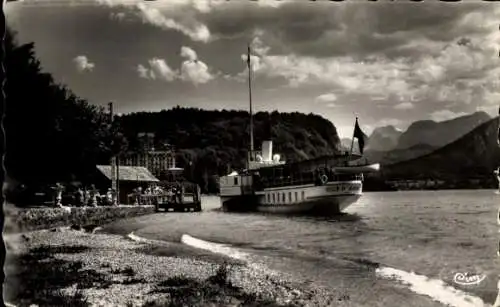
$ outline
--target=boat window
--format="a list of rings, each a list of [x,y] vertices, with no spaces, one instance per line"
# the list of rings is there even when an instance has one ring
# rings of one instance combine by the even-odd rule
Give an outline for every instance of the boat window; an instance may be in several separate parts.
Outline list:
[[[238,185],[238,177],[235,177],[234,180],[234,185]]]
[[[267,194],[267,202],[270,203],[270,198],[271,200],[270,194]]]
[[[273,203],[276,201],[275,198],[275,194],[273,193],[272,195]]]
[[[295,201],[298,201],[298,192],[295,192]]]
[[[292,194],[293,193],[289,192],[289,200],[291,203],[292,199]]]
[[[301,192],[302,196],[301,194],[302,198],[303,201],[305,198],[305,192],[303,191]]]
[[[285,202],[286,200],[286,195],[284,192],[282,195],[282,201]]]

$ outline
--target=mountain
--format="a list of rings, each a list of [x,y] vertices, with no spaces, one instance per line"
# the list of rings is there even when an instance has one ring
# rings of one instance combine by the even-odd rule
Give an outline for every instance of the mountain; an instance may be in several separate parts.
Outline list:
[[[394,126],[390,125],[389,126],[381,127],[375,129],[370,136],[366,149],[372,151],[388,151],[394,149],[397,145],[399,139],[403,132],[396,129]]]
[[[457,140],[424,156],[390,165],[385,165],[379,175],[385,180],[408,179],[424,179],[443,180],[447,182],[466,182],[472,178],[478,178],[490,184],[493,179],[492,172],[499,164],[500,152],[500,148],[497,144],[497,139],[498,119],[492,119],[481,125]]]
[[[408,160],[422,156],[432,152],[439,148],[426,144],[419,144],[413,146],[409,148],[401,149],[395,149],[388,151],[379,151],[367,150],[364,156],[371,162],[378,162],[384,165],[391,164],[403,161]]]
[[[468,115],[445,121],[437,122],[430,120],[417,121],[410,125],[406,131],[400,136],[396,147],[398,149],[406,149],[419,144],[426,144],[435,147],[441,147],[454,141],[461,137],[475,128],[492,118],[486,113],[481,111]]]
[[[375,146],[370,145],[366,152],[365,156],[369,161],[378,162],[384,165],[395,163],[416,158],[430,153],[458,139],[483,123],[491,119],[487,113],[483,112],[478,112],[450,120],[439,122],[428,120],[417,121],[410,125],[406,131],[398,134],[396,129],[391,126],[379,128],[375,129],[370,138],[370,144],[376,144]],[[397,145],[393,146],[396,141]],[[393,148],[389,149],[392,144]]]

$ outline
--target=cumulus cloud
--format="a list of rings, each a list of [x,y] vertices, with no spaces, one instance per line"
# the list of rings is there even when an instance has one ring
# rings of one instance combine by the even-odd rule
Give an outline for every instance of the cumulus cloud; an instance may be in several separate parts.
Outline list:
[[[197,53],[192,49],[188,47],[184,46],[181,49],[181,56],[187,59],[181,64],[181,79],[188,81],[196,85],[207,83],[215,77],[209,72],[208,66],[204,63],[198,59]]]
[[[124,12],[113,12],[110,14],[110,18],[112,19],[121,21],[125,19],[126,15],[126,13]]]
[[[431,119],[438,122],[444,121],[448,120],[467,115],[469,113],[463,112],[453,112],[449,110],[440,110],[432,113],[431,114]]]
[[[163,59],[157,58],[153,58],[148,61],[149,66],[148,68],[139,63],[137,70],[138,73],[141,78],[156,80],[156,79],[165,81],[170,82],[175,80],[177,76],[177,72],[169,67],[168,63]]]
[[[335,102],[337,100],[337,96],[333,93],[326,93],[328,94],[323,94],[316,97],[315,100],[316,102],[331,103]]]
[[[80,72],[91,71],[94,69],[95,65],[94,63],[91,63],[85,55],[79,55],[73,59],[74,62],[78,71]]]
[[[156,58],[151,59],[148,61],[149,67],[139,64],[137,67],[137,72],[140,78],[155,80],[161,80],[169,82],[173,81],[177,79],[195,84],[196,85],[207,83],[215,78],[206,64],[198,59],[197,53],[191,48],[186,46],[182,46],[180,52],[181,57],[186,58],[181,64],[180,71],[175,70],[170,67],[164,59]]]

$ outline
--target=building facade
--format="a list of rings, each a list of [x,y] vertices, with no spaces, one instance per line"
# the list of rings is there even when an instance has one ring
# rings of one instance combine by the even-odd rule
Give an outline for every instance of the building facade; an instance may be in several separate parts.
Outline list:
[[[159,178],[166,173],[171,169],[176,169],[176,165],[175,154],[173,151],[160,151],[151,150],[140,153],[130,153],[125,155],[120,158],[120,166],[139,166],[147,168],[153,175]]]

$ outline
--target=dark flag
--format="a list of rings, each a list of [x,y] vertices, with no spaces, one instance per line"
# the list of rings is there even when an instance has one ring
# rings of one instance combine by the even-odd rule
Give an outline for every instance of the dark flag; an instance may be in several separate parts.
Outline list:
[[[357,138],[359,147],[360,153],[363,154],[364,146],[368,139],[368,137],[361,129],[358,123],[358,118],[356,118],[356,120],[353,137],[356,138]]]
[[[248,45],[247,58],[247,64],[250,71],[251,67],[250,65],[251,65],[250,55],[251,53],[250,49],[250,45]]]
[[[497,143],[500,147],[500,106],[499,108],[499,117],[497,136]]]

